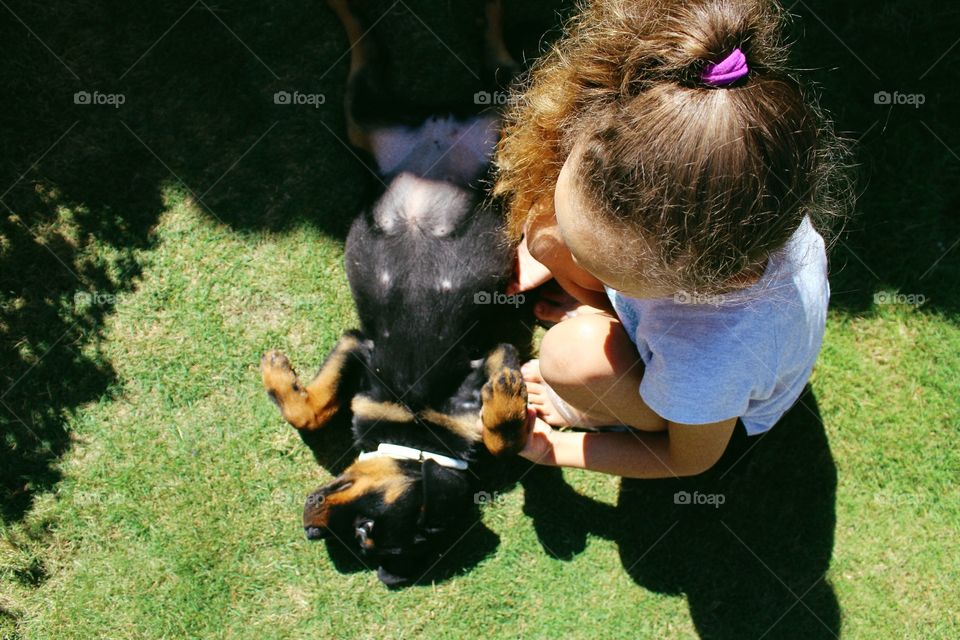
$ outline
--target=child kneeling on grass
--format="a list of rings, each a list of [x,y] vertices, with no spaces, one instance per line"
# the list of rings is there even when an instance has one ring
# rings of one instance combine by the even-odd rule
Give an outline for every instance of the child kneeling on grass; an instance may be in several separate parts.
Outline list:
[[[740,420],[749,436],[767,432],[801,395],[821,347],[829,297],[825,243],[817,228],[844,210],[850,188],[840,169],[844,151],[815,103],[783,68],[786,53],[780,42],[780,7],[764,0],[603,0],[592,3],[573,22],[566,36],[532,69],[509,114],[498,154],[495,193],[507,206],[512,237],[519,242],[517,278],[510,292],[529,290],[552,278],[580,304],[574,313],[541,300],[535,309],[540,319],[558,321],[543,337],[539,358],[523,365],[533,429],[522,455],[537,463],[589,469],[639,479],[701,474],[718,462]],[[576,432],[553,428],[625,425],[620,431]]]

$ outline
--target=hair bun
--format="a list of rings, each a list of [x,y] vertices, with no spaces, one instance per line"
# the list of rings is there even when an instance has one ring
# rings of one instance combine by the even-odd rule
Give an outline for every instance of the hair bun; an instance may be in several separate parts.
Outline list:
[[[785,59],[779,36],[783,12],[780,6],[772,0],[673,0],[669,2],[641,2],[637,3],[645,6],[645,13],[654,19],[640,29],[646,32],[638,43],[638,48],[647,49],[657,45],[658,54],[655,60],[647,59],[647,65],[641,65],[635,69],[638,76],[670,77],[678,78],[695,86],[703,86],[702,75],[708,65],[721,63],[738,48],[744,55],[752,71],[779,67]]]

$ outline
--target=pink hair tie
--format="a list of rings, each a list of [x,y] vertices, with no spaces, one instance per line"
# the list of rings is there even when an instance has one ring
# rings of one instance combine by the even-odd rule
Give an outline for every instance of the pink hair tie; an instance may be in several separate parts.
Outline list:
[[[749,72],[746,57],[740,48],[735,48],[728,56],[719,62],[706,64],[700,77],[705,84],[720,87],[730,85],[746,76]]]

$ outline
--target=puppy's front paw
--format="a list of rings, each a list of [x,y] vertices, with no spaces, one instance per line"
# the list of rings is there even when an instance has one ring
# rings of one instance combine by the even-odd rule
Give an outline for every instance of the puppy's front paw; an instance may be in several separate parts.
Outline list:
[[[278,351],[269,351],[261,357],[260,370],[263,384],[269,396],[279,408],[284,418],[297,429],[316,428],[314,413],[307,402],[307,394],[299,382],[297,374],[292,368],[287,357]]]
[[[481,391],[482,404],[481,419],[483,426],[483,441],[488,450],[495,456],[514,455],[523,449],[529,435],[529,429],[527,417],[527,392],[521,373],[517,369],[504,368],[492,375]]]
[[[263,355],[260,362],[260,370],[263,383],[268,394],[275,403],[282,405],[283,399],[293,393],[302,391],[296,374],[292,368],[288,359],[285,355],[275,350],[271,350]]]

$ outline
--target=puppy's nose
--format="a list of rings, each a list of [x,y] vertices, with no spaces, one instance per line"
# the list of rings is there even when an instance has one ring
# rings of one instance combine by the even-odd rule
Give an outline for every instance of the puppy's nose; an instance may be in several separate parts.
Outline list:
[[[320,527],[312,526],[305,526],[305,533],[307,540],[316,540],[323,539],[326,535],[326,530]]]

